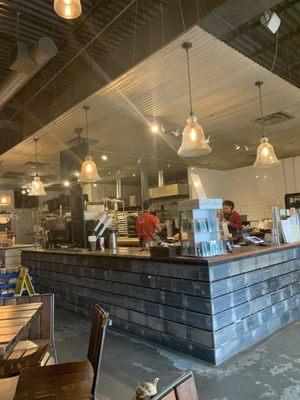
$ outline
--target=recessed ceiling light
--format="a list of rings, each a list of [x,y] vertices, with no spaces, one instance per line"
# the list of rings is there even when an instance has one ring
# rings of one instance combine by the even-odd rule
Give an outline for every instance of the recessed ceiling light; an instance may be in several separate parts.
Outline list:
[[[65,187],[69,187],[70,186],[70,182],[68,180],[64,180],[63,183],[63,184]]]
[[[159,132],[159,125],[155,122],[151,124],[151,131],[154,135],[155,134]]]
[[[101,158],[102,158],[103,161],[107,161],[108,159],[107,155],[105,154],[103,154]]]

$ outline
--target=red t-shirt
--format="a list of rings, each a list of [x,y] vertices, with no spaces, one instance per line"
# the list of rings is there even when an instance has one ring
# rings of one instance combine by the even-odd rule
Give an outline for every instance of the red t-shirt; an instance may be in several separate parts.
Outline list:
[[[241,220],[239,213],[234,210],[230,213],[232,214],[224,214],[224,219],[225,217],[226,221],[230,221],[230,223],[229,227],[233,229],[234,230],[238,230],[242,229],[242,225]]]
[[[139,236],[141,238],[144,240],[149,241],[153,240],[153,238],[150,234],[155,232],[155,227],[159,222],[158,218],[147,211],[146,211],[139,215],[139,216],[136,221],[136,229]]]

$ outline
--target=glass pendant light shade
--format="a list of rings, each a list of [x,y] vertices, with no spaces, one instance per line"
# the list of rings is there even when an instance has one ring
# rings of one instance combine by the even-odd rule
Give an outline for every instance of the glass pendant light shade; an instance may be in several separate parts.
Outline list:
[[[268,138],[265,135],[263,116],[263,109],[262,102],[261,87],[264,83],[262,81],[258,81],[254,83],[258,89],[259,93],[260,115],[260,119],[263,124],[262,126],[263,130],[259,145],[257,149],[257,154],[255,162],[253,165],[254,168],[264,168],[279,165],[281,164],[276,155],[273,146],[269,142]]]
[[[189,116],[187,120],[187,124],[184,129],[182,135],[182,142],[180,147],[178,151],[178,155],[182,157],[196,157],[205,155],[213,151],[206,140],[202,127],[197,123],[197,119],[193,112],[192,103],[191,79],[190,72],[189,55],[189,51],[192,47],[192,43],[188,42],[182,43],[182,47],[186,52],[186,56],[188,77],[189,93],[189,103],[190,109]]]
[[[81,172],[78,178],[79,183],[80,182],[87,182],[85,183],[91,182],[100,181],[100,177],[97,170],[97,167],[92,158],[90,155],[87,155],[84,162],[82,163]],[[87,142],[89,146],[89,141],[88,120],[88,114],[89,106],[84,106],[83,108],[85,111],[85,120],[86,126]]]
[[[273,146],[269,142],[268,138],[266,136],[262,136],[261,141],[260,139],[260,144],[257,149],[257,155],[256,160],[253,166],[256,168],[261,168],[273,166],[282,164],[281,163],[276,156]]]
[[[182,142],[180,147],[178,151],[178,155],[182,157],[195,157],[204,155],[209,154],[212,150],[206,140],[202,127],[197,123],[197,118],[192,115],[187,118],[187,124],[184,129],[182,136]]]
[[[96,165],[93,160],[91,156],[88,155],[85,160],[82,164],[81,171],[80,175],[78,179],[79,182],[92,182],[99,181],[100,177],[98,173]]]
[[[38,138],[34,138],[35,148],[35,160],[36,170],[36,174],[31,184],[29,193],[27,194],[30,196],[45,196],[46,194],[43,183],[42,182],[39,177],[37,168],[38,162],[38,151],[37,146]]]
[[[42,182],[37,174],[34,178],[31,184],[30,192],[27,194],[30,196],[45,196],[46,194],[43,183]]]
[[[10,196],[2,195],[0,197],[0,206],[10,206],[11,204],[11,198]]]
[[[73,19],[77,18],[81,15],[82,11],[81,2],[80,0],[54,0],[54,9],[57,14],[61,17],[67,19]]]

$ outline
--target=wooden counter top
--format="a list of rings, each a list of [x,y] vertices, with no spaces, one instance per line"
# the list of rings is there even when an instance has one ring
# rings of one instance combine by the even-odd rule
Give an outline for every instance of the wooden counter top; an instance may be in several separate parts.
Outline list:
[[[7,247],[0,247],[0,250],[8,250],[21,249],[32,248],[35,246],[32,244],[15,244],[15,245]]]
[[[108,250],[101,251],[99,250],[92,252],[87,249],[58,249],[52,250],[37,248],[24,249],[23,252],[35,252],[49,254],[64,254],[68,255],[110,257],[125,258],[150,260],[180,263],[187,263],[199,265],[210,265],[224,263],[270,253],[278,252],[293,248],[297,248],[300,247],[300,242],[289,244],[283,244],[279,246],[247,246],[233,249],[233,253],[229,253],[225,255],[208,258],[202,258],[190,256],[164,257],[150,257],[150,251],[136,247],[121,247],[116,250]]]

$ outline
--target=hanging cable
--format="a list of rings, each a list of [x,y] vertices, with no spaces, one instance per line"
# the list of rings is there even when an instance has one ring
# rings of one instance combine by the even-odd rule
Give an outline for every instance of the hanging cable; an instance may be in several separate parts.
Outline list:
[[[19,26],[20,12],[17,12],[17,24],[16,28],[17,44],[17,48],[19,44]]]
[[[161,28],[162,42],[163,46],[165,43],[165,35],[164,20],[163,7],[162,0],[161,0],[160,4],[160,8],[161,22]]]
[[[191,84],[190,67],[189,54],[189,50],[192,46],[193,45],[189,42],[185,42],[182,46],[186,51],[187,65],[188,78],[189,88],[189,93],[190,111],[190,115],[192,116],[194,115],[192,105],[192,97]]]
[[[261,91],[261,87],[263,83],[262,81],[257,81],[256,83],[255,81],[255,85],[258,87],[259,93],[260,110],[260,118],[262,125],[262,131],[263,131],[262,135],[264,136],[264,126],[263,115],[262,98]]]
[[[274,58],[271,69],[271,71],[272,73],[277,59],[278,47],[279,36],[279,32],[277,29],[276,38],[275,51]]]
[[[137,25],[138,8],[138,0],[136,0],[135,15],[135,21],[134,30],[133,45],[132,62],[132,66],[134,65],[135,59],[136,45],[136,41]]]
[[[184,17],[182,7],[181,0],[177,0],[179,1],[179,6],[181,18],[183,27],[184,32],[186,28],[185,25]]]
[[[38,163],[37,148],[37,144],[38,138],[34,138],[35,146],[35,167],[36,177],[38,174],[38,167],[37,169]]]
[[[252,58],[252,54],[251,41],[251,35],[250,30],[248,25],[248,37],[249,53],[249,57]]]
[[[85,120],[86,128],[87,142],[89,145],[89,138],[88,123],[88,117],[87,113],[88,115],[89,106],[83,106],[83,107],[85,111]]]
[[[200,27],[200,11],[199,4],[199,0],[197,0],[197,5],[196,3],[197,7],[197,22]]]
[[[287,62],[288,73],[289,79],[290,84],[292,80],[291,77],[291,72],[290,63],[288,51],[287,45],[285,42],[285,49],[287,61]]]

